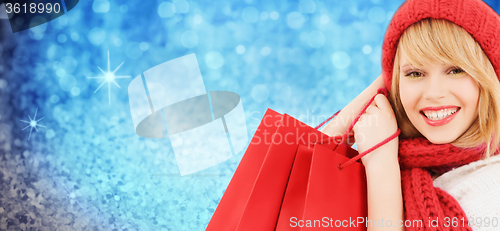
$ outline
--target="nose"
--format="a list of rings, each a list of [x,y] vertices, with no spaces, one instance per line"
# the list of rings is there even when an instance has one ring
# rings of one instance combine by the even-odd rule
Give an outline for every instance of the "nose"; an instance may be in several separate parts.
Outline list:
[[[433,76],[428,76],[426,80],[426,84],[424,92],[424,97],[425,99],[433,101],[441,99],[447,96],[448,90],[447,84],[445,82],[445,78],[442,77],[444,76],[436,75],[431,75]]]

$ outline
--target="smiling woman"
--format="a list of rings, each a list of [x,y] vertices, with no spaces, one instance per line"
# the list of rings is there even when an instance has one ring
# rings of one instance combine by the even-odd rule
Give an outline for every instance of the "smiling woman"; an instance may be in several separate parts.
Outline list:
[[[468,74],[461,69],[448,64],[429,64],[419,70],[412,69],[402,54],[400,58],[402,67],[399,73],[399,86],[400,100],[396,100],[401,102],[407,117],[399,110],[399,124],[407,122],[406,117],[411,123],[407,126],[415,129],[434,144],[451,143],[459,137],[476,121],[478,113],[477,107],[479,99],[479,88],[474,79]]]
[[[384,37],[382,57],[382,74],[338,114],[339,121],[354,117],[380,86],[390,88],[390,99],[378,95],[354,126],[353,130],[359,153],[363,152],[387,137],[399,128],[402,135],[361,158],[367,175],[368,220],[421,220],[424,227],[405,227],[405,230],[462,230],[489,230],[490,226],[478,226],[478,219],[489,219],[500,216],[498,209],[500,201],[489,195],[498,195],[500,180],[500,156],[497,151],[500,141],[500,63],[500,42],[497,38],[500,33],[500,16],[481,0],[406,0],[394,15]],[[342,134],[346,128],[330,123],[322,131],[329,135]],[[368,231],[387,230],[390,228],[368,227]],[[390,230],[403,230],[403,227],[394,227]],[[348,124],[353,120],[347,119]]]
[[[500,107],[500,87],[494,68],[481,47],[466,30],[447,20],[429,18],[420,21],[407,28],[400,39],[394,62],[390,100],[394,110],[403,137],[425,137],[434,144],[451,143],[460,147],[472,147],[484,144],[488,146],[486,152],[488,156],[496,150],[499,140],[493,141],[494,137],[500,137],[499,129],[495,129],[500,123],[499,111]]]

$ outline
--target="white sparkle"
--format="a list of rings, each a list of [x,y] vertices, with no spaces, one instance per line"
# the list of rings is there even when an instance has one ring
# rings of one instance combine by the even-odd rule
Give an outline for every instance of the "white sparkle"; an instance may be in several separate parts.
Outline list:
[[[125,62],[123,62],[113,71],[110,70],[110,64],[109,51],[108,49],[108,54],[107,71],[102,70],[98,65],[98,67],[101,72],[102,72],[103,76],[97,77],[88,77],[86,78],[91,78],[104,79],[104,80],[100,86],[94,91],[94,93],[97,92],[106,82],[108,85],[108,97],[109,105],[111,104],[110,97],[110,84],[113,83],[119,88],[122,88],[116,83],[115,79],[122,78],[129,78],[132,76],[116,76],[115,73],[122,65]]]
[[[29,127],[31,127],[29,136],[28,140],[30,140],[31,135],[33,128],[37,131],[38,131],[37,126],[44,127],[46,127],[37,123],[45,117],[43,117],[37,120],[36,119],[37,112],[38,108],[37,108],[35,112],[34,118],[32,120],[31,118],[28,114],[30,121],[21,120],[19,121],[24,122],[30,124],[26,127],[21,130],[24,130]]]

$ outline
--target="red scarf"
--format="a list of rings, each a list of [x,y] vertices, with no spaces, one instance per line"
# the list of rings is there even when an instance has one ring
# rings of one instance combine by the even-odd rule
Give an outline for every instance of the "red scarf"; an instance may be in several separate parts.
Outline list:
[[[401,176],[404,207],[404,217],[406,224],[418,224],[414,220],[420,220],[423,227],[408,227],[404,230],[473,230],[467,225],[468,221],[464,212],[456,200],[450,195],[439,188],[435,188],[429,171],[442,173],[477,160],[481,159],[484,152],[484,148],[459,148],[450,144],[433,144],[425,138],[412,138],[410,139],[400,139],[399,148],[399,161],[401,169]]]

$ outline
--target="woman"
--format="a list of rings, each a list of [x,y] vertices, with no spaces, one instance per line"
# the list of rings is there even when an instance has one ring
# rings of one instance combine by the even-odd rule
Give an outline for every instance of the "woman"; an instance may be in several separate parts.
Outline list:
[[[493,219],[496,214],[500,215],[497,208],[499,199],[489,197],[500,183],[500,173],[494,169],[500,169],[500,160],[497,156],[491,157],[491,164],[479,173],[476,168],[488,162],[482,159],[495,155],[500,139],[500,86],[498,78],[500,71],[500,17],[481,0],[457,0],[449,1],[427,0],[409,0],[400,7],[393,17],[384,39],[382,59],[383,73],[364,91],[342,110],[336,119],[330,122],[322,131],[331,136],[342,134],[367,101],[381,86],[390,89],[390,99],[379,94],[353,128],[359,152],[365,151],[401,129],[401,135],[362,158],[367,175],[368,197],[368,219],[381,221],[386,226],[372,227],[368,226],[368,230],[487,230],[492,227],[479,226],[477,217]],[[337,121],[349,121],[343,125]]]

